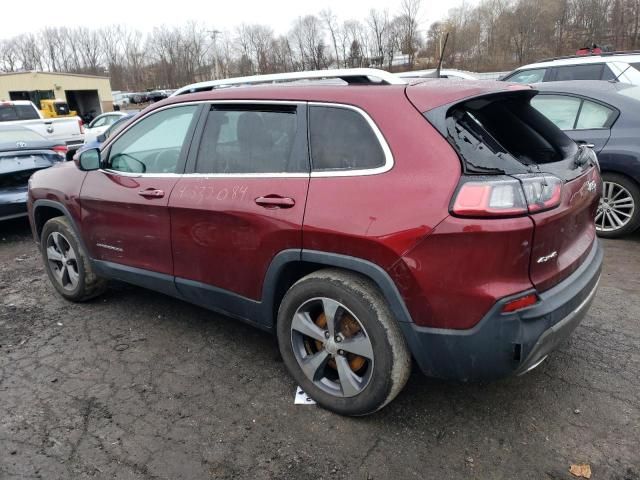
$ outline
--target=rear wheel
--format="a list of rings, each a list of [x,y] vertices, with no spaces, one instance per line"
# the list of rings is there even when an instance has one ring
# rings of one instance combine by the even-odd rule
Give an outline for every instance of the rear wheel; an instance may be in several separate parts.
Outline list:
[[[623,175],[612,173],[603,173],[603,191],[595,218],[595,224],[599,236],[607,238],[615,238],[634,232],[640,225],[640,190],[634,182]]]
[[[41,251],[47,273],[51,282],[59,293],[65,298],[72,301],[84,301],[103,293],[106,288],[106,281],[93,273],[89,260],[69,222],[65,217],[57,217],[49,220],[45,223],[41,235]]]
[[[278,314],[278,342],[285,364],[295,379],[316,402],[325,408],[346,415],[365,415],[381,409],[398,394],[408,379],[411,364],[410,355],[403,336],[381,294],[372,282],[358,275],[337,270],[320,270],[301,279],[285,295]]]

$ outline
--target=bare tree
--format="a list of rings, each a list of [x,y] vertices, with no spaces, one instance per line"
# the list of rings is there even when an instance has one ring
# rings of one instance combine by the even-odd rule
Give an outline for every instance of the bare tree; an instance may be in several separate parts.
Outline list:
[[[374,42],[374,54],[372,59],[374,64],[380,66],[380,67],[384,65],[385,57],[385,46],[387,42],[387,38],[389,33],[389,23],[388,12],[386,11],[381,12],[371,8],[367,20],[367,24],[371,32]]]
[[[414,66],[416,53],[419,47],[420,41],[417,34],[418,30],[418,17],[421,5],[421,0],[402,0],[400,7],[400,12],[399,16],[401,29],[401,43],[402,51],[408,55],[409,68]]]

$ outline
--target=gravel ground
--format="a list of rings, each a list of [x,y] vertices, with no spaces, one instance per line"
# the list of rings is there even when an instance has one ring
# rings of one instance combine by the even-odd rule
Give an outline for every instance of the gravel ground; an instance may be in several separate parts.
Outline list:
[[[346,478],[353,479],[419,478],[568,479],[570,464],[590,463],[594,479],[640,480],[640,234],[624,240],[605,242],[605,265],[600,290],[589,314],[568,343],[536,370],[523,377],[487,384],[461,384],[428,379],[415,371],[398,399],[378,414],[358,419],[340,417],[313,406],[294,406],[294,384],[285,371],[272,336],[191,305],[138,288],[115,284],[105,296],[85,304],[71,304],[61,299],[49,283],[25,221],[0,222],[0,478],[82,479],[86,478],[165,479],[245,478],[250,479]]]

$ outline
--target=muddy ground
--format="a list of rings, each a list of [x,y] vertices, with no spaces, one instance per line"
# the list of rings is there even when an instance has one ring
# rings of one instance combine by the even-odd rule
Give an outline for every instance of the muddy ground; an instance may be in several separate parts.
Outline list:
[[[640,235],[605,243],[605,265],[600,290],[588,316],[567,344],[529,375],[488,384],[460,384],[427,379],[415,371],[399,398],[378,414],[361,419],[343,418],[313,406],[294,406],[294,384],[282,366],[273,337],[249,327],[163,295],[124,285],[114,285],[105,296],[85,304],[71,304],[61,299],[49,283],[24,220],[0,223],[0,478],[82,479],[87,478],[156,479],[387,479],[423,478],[570,479],[570,464],[590,463],[593,479],[640,480]]]

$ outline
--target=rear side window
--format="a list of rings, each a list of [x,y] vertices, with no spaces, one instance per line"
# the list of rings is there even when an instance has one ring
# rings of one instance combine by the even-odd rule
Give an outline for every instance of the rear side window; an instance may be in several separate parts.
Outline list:
[[[543,69],[533,69],[520,71],[504,80],[511,82],[520,83],[538,83],[543,81],[547,69],[541,68]]]
[[[589,64],[587,65],[576,65],[557,67],[554,68],[555,72],[555,76],[554,80],[558,81],[577,80],[600,80],[602,77],[604,64]]]
[[[573,129],[580,109],[581,99],[574,97],[555,95],[538,95],[532,99],[531,104],[557,126],[562,130]]]
[[[287,173],[308,171],[308,160],[300,154],[300,149],[296,148],[299,128],[299,122],[296,105],[280,105],[276,106],[262,105],[252,106],[216,105],[209,111],[199,147],[196,168],[197,173]]]
[[[371,169],[384,166],[385,162],[385,154],[376,135],[367,121],[360,113],[349,108],[326,106],[310,106],[310,141],[313,170],[319,171]]]
[[[0,122],[5,121],[9,121],[30,120],[39,119],[37,111],[30,105],[0,105]]]
[[[576,129],[595,129],[608,127],[611,122],[611,120],[615,115],[615,111],[603,105],[585,100],[584,101],[576,125]]]
[[[562,95],[538,95],[532,99],[531,104],[532,106],[550,120],[559,128],[563,130],[588,129],[606,128],[610,125],[616,114],[615,110],[604,105],[577,97]]]

